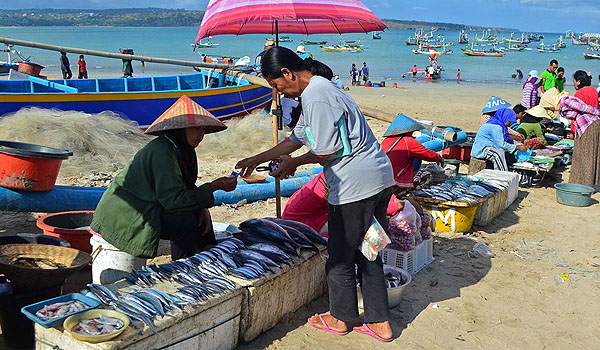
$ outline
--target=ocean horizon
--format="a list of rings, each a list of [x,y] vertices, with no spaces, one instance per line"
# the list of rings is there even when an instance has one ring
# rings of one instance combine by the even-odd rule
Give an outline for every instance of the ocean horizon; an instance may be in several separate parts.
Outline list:
[[[218,47],[192,50],[198,27],[79,27],[0,27],[0,36],[55,45],[113,52],[119,52],[119,48],[132,48],[137,55],[187,60],[200,60],[199,51],[212,55],[240,57],[249,56],[252,62],[257,54],[261,52],[266,38],[272,35],[258,34],[240,36],[226,35],[212,37],[212,43],[219,43]],[[440,56],[437,63],[444,68],[441,79],[434,83],[456,83],[456,70],[461,69],[461,82],[488,85],[518,85],[524,82],[510,77],[518,67],[526,77],[529,71],[534,69],[541,73],[547,67],[551,59],[557,59],[566,72],[567,86],[572,85],[571,77],[575,70],[581,69],[592,73],[595,85],[600,69],[600,60],[584,60],[583,53],[588,51],[586,46],[573,46],[570,39],[564,39],[568,46],[557,53],[539,53],[535,48],[540,42],[531,42],[532,51],[509,52],[503,57],[469,57],[460,50],[467,45],[458,45],[458,31],[437,30],[436,35],[444,35],[446,43],[453,42],[453,54]],[[280,44],[293,50],[301,44],[300,40],[327,41],[327,45],[334,44],[342,40],[356,40],[362,43],[365,51],[358,53],[334,53],[322,51],[318,46],[307,45],[306,49],[312,53],[314,58],[330,66],[345,82],[349,81],[349,72],[352,62],[360,66],[366,61],[370,68],[370,80],[375,82],[384,81],[388,84],[395,83],[412,83],[412,77],[401,78],[415,64],[420,68],[426,68],[429,60],[427,55],[415,55],[411,50],[416,46],[406,46],[405,41],[415,33],[411,30],[389,30],[382,32],[382,40],[372,40],[372,34],[329,34],[305,36],[281,33],[294,41]],[[59,52],[15,46],[25,57],[32,56],[32,61],[45,67],[43,75],[55,76],[60,74]],[[89,77],[100,76],[121,76],[122,61],[115,59],[86,56]],[[147,63],[142,67],[140,62],[134,62],[134,74],[157,75],[188,73],[194,71],[189,67]],[[550,45],[557,41],[561,33],[539,33],[544,35],[543,43]],[[71,68],[76,73],[78,55],[69,53]],[[509,37],[510,33],[498,32],[498,38]],[[470,32],[471,39],[480,32]],[[515,33],[515,37],[520,37],[520,33]],[[499,43],[497,47],[505,46]]]

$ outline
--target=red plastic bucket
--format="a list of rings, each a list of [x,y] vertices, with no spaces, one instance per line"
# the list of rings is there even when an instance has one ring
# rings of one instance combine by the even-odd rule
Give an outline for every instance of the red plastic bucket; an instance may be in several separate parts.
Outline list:
[[[47,191],[52,189],[56,181],[62,161],[73,154],[69,151],[31,144],[16,142],[4,141],[0,141],[0,186],[15,189],[29,191]]]
[[[89,227],[93,218],[94,211],[69,211],[50,214],[40,217],[37,221],[37,226],[44,231],[45,235],[62,238],[71,244],[71,247],[88,253],[92,253],[92,247],[90,243],[90,239],[92,231]]]

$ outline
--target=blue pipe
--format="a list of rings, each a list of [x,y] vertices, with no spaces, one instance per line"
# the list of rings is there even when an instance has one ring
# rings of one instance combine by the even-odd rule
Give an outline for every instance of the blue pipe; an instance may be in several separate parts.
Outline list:
[[[323,171],[323,166],[313,168],[296,172],[293,176],[289,177],[292,178],[300,178],[308,176],[313,176]],[[266,180],[258,184],[262,184],[271,182],[275,182],[275,178],[267,175]],[[240,178],[240,182],[243,184],[247,184],[246,182],[241,179]]]
[[[79,210],[94,210],[107,188],[101,187],[86,187],[64,186],[56,185],[52,190],[44,192],[18,191],[6,188],[0,187],[0,210],[5,211],[36,212],[45,212],[49,213]],[[216,205],[237,203],[244,199],[251,202],[275,197],[275,187],[273,183],[268,182],[257,184],[239,184],[233,192],[215,191],[214,196]],[[301,177],[292,178],[281,181],[281,196],[290,196],[313,178],[314,174]]]
[[[466,133],[462,131],[456,132],[457,136],[456,141],[450,141],[444,140],[443,135],[432,133],[427,130],[421,130],[420,132],[427,135],[420,136],[415,139],[420,142],[424,146],[432,150],[437,152],[450,147],[461,144],[467,141],[468,137]],[[453,129],[449,129],[447,130],[454,131]]]

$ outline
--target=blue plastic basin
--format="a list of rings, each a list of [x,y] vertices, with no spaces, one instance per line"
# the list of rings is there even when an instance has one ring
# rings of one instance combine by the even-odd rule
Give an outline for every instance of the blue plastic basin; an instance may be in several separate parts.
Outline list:
[[[558,203],[570,206],[583,207],[591,205],[591,195],[596,191],[592,187],[584,185],[568,183],[559,183],[554,185],[556,189],[556,194]]]
[[[43,327],[48,328],[55,324],[62,323],[63,320],[74,314],[82,312],[98,307],[101,303],[97,300],[78,293],[69,294],[46,300],[26,306],[21,309],[22,313],[31,320],[43,326]],[[36,316],[36,312],[44,307],[44,306],[60,302],[66,302],[72,300],[77,300],[89,306],[77,312],[64,315],[64,316],[46,321],[41,319]]]

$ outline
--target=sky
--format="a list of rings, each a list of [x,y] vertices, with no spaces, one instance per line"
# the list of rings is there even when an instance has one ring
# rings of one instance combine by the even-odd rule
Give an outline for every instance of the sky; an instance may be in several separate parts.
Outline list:
[[[600,0],[439,0],[362,0],[379,18],[444,22],[495,27],[506,27],[519,29],[523,31],[556,32],[563,32],[569,29],[579,32],[592,32],[600,30],[597,23],[600,16]],[[30,0],[26,6],[30,8],[80,8],[93,9],[143,7],[178,8],[184,8],[190,10],[204,10],[209,0],[173,0],[169,1],[159,0]],[[23,2],[11,0],[0,0],[0,8],[7,9],[18,9],[23,8]]]

